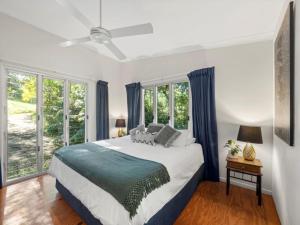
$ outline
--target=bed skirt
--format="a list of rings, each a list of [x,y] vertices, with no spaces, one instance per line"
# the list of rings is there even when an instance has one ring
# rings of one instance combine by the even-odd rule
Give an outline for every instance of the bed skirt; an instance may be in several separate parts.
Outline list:
[[[204,163],[202,165],[187,184],[185,185],[183,189],[159,210],[145,225],[172,225],[190,200],[198,185],[204,178]],[[56,182],[56,187],[57,189],[68,204],[77,212],[87,225],[102,225],[102,223],[92,215],[90,211],[74,196],[70,192],[70,191],[63,186],[57,179]]]

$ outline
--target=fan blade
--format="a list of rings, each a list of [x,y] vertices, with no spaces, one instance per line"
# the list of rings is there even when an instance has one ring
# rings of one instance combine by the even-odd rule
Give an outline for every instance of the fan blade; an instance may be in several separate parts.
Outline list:
[[[67,47],[72,46],[78,44],[84,43],[92,40],[90,38],[89,36],[87,37],[85,37],[76,39],[70,40],[60,43],[60,46],[63,47]]]
[[[131,26],[120,28],[114,29],[109,31],[112,37],[112,38],[116,38],[128,36],[140,35],[153,33],[153,27],[151,23],[145,23],[147,24],[143,24]]]
[[[119,50],[117,46],[116,46],[110,41],[107,42],[103,44],[120,60],[122,60],[126,58],[126,56]]]
[[[84,15],[75,7],[67,0],[56,0],[56,2],[60,4],[62,6],[75,18],[90,30],[93,26],[93,25],[88,18]]]

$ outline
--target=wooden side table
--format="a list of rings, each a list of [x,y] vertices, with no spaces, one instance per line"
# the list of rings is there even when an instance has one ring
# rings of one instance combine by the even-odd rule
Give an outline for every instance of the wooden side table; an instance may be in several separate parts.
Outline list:
[[[258,205],[262,206],[261,205],[262,201],[262,190],[261,192],[262,186],[262,174],[261,172],[262,164],[260,160],[256,159],[253,161],[249,161],[245,160],[241,157],[235,158],[231,158],[227,157],[226,162],[227,160],[227,167],[226,165],[227,171],[227,179],[226,192],[227,196],[229,194],[230,184],[230,179],[231,177],[253,183],[256,183],[256,194],[258,197]],[[244,174],[250,175],[251,176],[251,180],[248,179],[244,179]],[[242,178],[235,176],[235,173],[239,173],[242,174]],[[256,182],[252,180],[253,177],[257,177]],[[230,172],[233,171],[234,175],[232,176]]]

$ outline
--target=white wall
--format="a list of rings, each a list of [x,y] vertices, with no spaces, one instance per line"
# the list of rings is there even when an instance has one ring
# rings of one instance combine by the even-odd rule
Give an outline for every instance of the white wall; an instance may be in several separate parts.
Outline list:
[[[120,68],[120,64],[114,60],[101,56],[94,51],[78,46],[67,48],[62,48],[57,45],[64,40],[63,39],[24,23],[13,18],[0,13],[0,60],[3,60],[45,70],[55,71],[58,73],[64,73],[87,81],[89,88],[89,103],[88,101],[90,119],[89,128],[89,140],[95,140],[96,129],[95,116],[95,94],[96,80],[102,79],[109,82],[109,106],[111,130],[111,134],[116,131],[113,129],[114,118],[120,115],[121,107],[115,96],[121,96]]]
[[[275,135],[274,136],[273,168],[273,196],[282,225],[296,225],[300,224],[300,196],[299,192],[300,188],[300,139],[300,99],[300,66],[299,62],[300,58],[300,45],[299,41],[300,35],[300,13],[299,8],[296,8],[296,25],[295,32],[296,30],[295,45],[295,115],[295,140],[294,147],[291,147],[285,143]],[[299,7],[300,1],[296,0],[296,7]]]
[[[186,74],[192,70],[211,66],[215,66],[216,85],[216,99],[217,115],[219,138],[219,150],[220,174],[222,181],[226,177],[225,163],[226,153],[223,149],[224,143],[229,139],[236,139],[238,130],[240,124],[245,124],[262,126],[263,139],[264,145],[257,145],[257,158],[261,159],[264,165],[263,172],[263,187],[265,192],[270,193],[272,188],[272,149],[273,135],[272,131],[273,121],[273,63],[272,41],[264,42],[200,51],[141,60],[122,64],[122,75],[124,83],[157,79],[162,81],[168,77],[174,75]],[[126,102],[126,96],[124,93],[122,102]],[[126,105],[123,110],[126,114]]]

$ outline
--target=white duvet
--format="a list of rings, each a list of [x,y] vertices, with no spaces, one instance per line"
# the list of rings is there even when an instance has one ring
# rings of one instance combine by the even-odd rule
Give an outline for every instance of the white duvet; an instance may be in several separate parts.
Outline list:
[[[192,144],[185,147],[175,147],[165,148],[159,145],[153,146],[140,143],[133,143],[128,135],[126,137],[95,142],[94,143],[110,148],[123,153],[144,159],[151,160],[163,164],[167,169],[170,176],[170,182],[153,191],[144,198],[138,208],[137,213],[131,220],[128,211],[111,195],[76,172],[62,162],[54,156],[49,169],[49,173],[56,177],[59,181],[65,187],[88,208],[95,218],[99,219],[103,225],[141,225],[145,223],[165,205],[170,200],[179,192],[192,177],[204,161],[201,145],[197,144]]]

